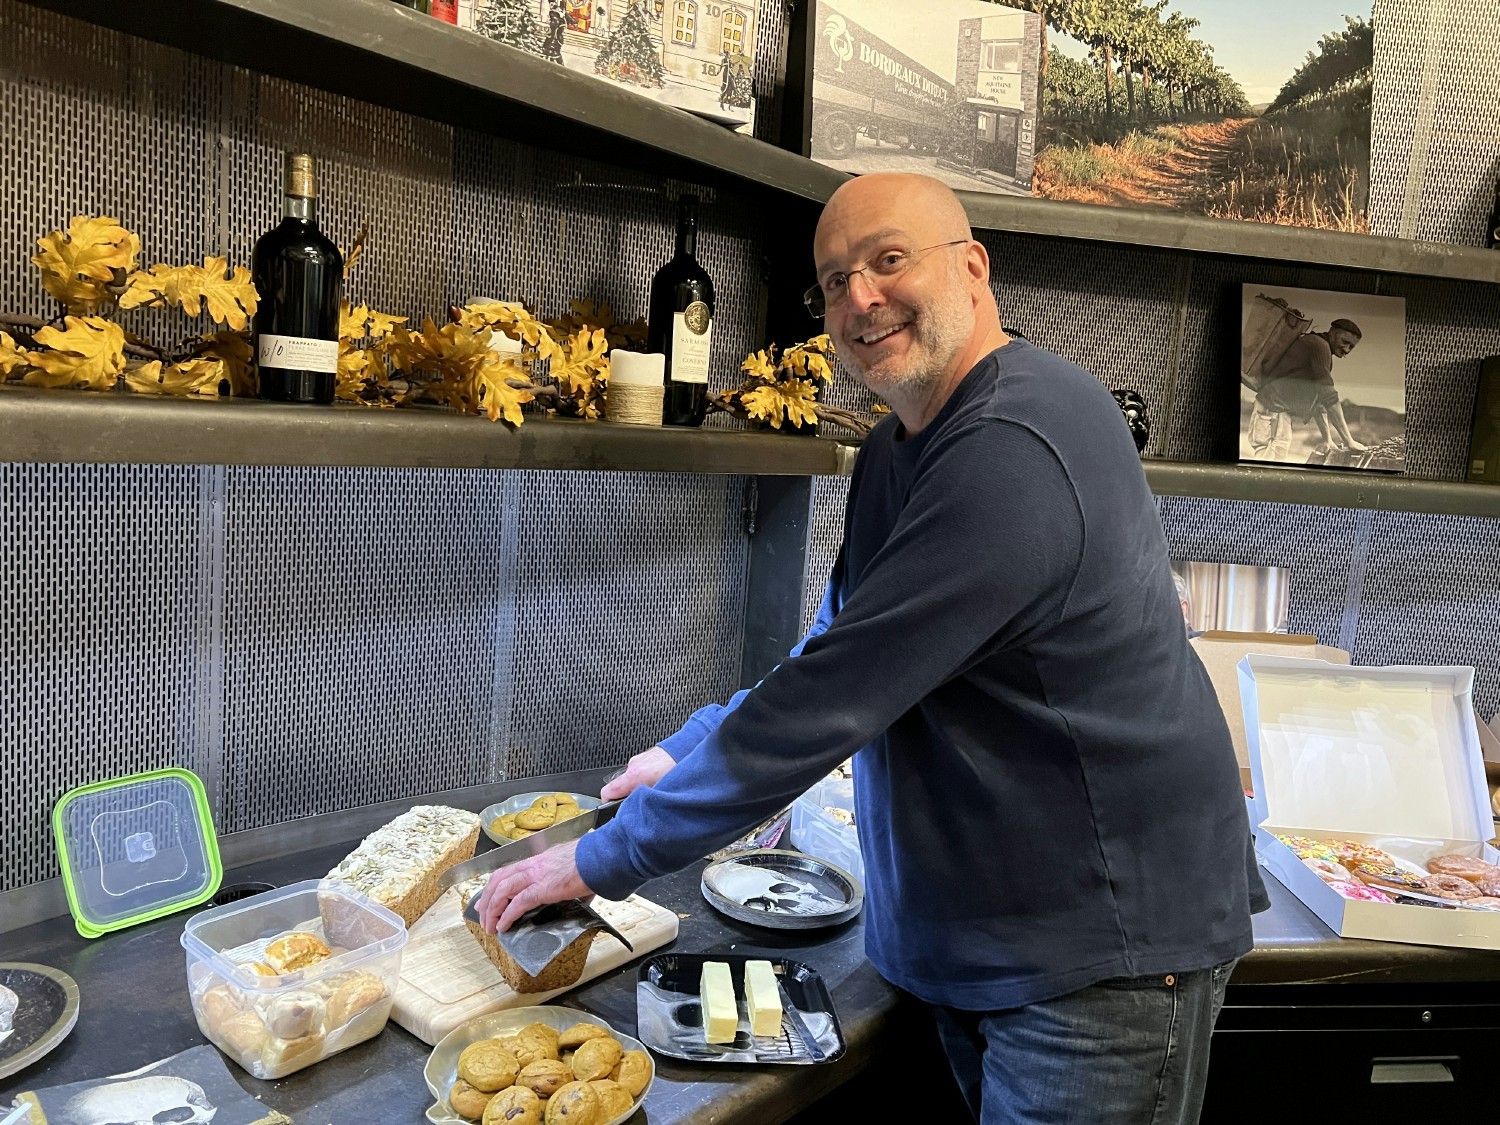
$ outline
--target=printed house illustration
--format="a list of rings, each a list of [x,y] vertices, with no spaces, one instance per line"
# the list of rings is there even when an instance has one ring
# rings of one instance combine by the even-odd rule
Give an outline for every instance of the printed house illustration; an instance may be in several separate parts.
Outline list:
[[[658,100],[714,118],[744,125],[752,118],[751,83],[758,19],[758,0],[523,0],[543,38],[555,27],[561,32],[561,64],[627,87]],[[596,62],[612,36],[624,26],[626,34],[643,26],[646,35],[624,46],[627,52],[649,52],[661,66],[660,82],[653,79],[646,59],[614,66],[612,74],[601,73]],[[481,15],[487,7],[520,6],[500,0],[480,0],[475,11]],[[545,48],[533,52],[547,54]]]
[[[809,153],[813,158],[850,171],[872,171],[891,166],[859,139],[892,146],[932,165],[929,173],[943,179],[944,170],[962,175],[962,186],[990,185],[997,190],[1029,195],[1033,169],[1040,55],[1040,16],[975,1],[932,11],[932,19],[952,18],[943,12],[966,13],[950,23],[955,51],[947,60],[930,57],[924,62],[874,33],[843,10],[824,1],[817,4],[813,55]],[[935,70],[950,60],[955,63],[951,82]]]

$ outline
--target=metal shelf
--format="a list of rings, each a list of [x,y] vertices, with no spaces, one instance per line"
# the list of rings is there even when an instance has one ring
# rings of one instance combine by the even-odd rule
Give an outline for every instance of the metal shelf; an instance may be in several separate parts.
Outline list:
[[[499,423],[434,408],[390,409],[302,406],[245,400],[183,400],[124,394],[0,387],[0,462],[131,463],[313,466],[360,466],[638,471],[760,475],[846,475],[851,469],[856,448],[832,440],[747,431],[638,426],[532,416],[514,433]]]
[[[1438,243],[1202,217],[1155,210],[1124,208],[1000,196],[965,191],[959,192],[973,225],[980,228],[1093,241],[1100,241],[1372,271],[1500,284],[1500,251]]]
[[[633,168],[751,192],[787,205],[811,207],[824,201],[848,176],[809,159],[413,11],[385,0],[185,0],[127,3],[120,0],[27,0],[48,9],[193,53],[442,122]],[[1130,209],[960,192],[975,228],[1500,284],[1500,253],[1475,248]]]
[[[385,0],[147,0],[27,0],[43,8],[209,58],[444,123],[657,174],[811,201],[825,200],[846,175],[687,112],[655,101]]]
[[[1152,491],[1159,495],[1256,501],[1500,518],[1500,486],[1352,472],[1146,460],[1143,464]]]

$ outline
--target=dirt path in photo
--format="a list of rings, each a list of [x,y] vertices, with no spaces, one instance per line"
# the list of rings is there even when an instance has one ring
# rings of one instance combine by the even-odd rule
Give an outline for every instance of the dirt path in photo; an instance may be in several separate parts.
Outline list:
[[[1240,139],[1259,119],[1248,117],[1180,127],[1181,139],[1174,149],[1153,163],[1136,166],[1129,177],[1113,177],[1100,184],[1087,187],[1064,187],[1046,191],[1047,198],[1129,206],[1154,206],[1201,213],[1204,209],[1204,196],[1212,186],[1221,183],[1231,175],[1231,159]]]
[[[1256,123],[1257,118],[1241,118],[1182,127],[1183,140],[1157,164],[1139,167],[1131,180],[1107,183],[1107,187],[1114,196],[1113,203],[1129,205],[1156,205],[1197,212],[1203,210],[1203,197],[1210,186],[1221,183],[1229,177],[1231,157],[1243,134]]]

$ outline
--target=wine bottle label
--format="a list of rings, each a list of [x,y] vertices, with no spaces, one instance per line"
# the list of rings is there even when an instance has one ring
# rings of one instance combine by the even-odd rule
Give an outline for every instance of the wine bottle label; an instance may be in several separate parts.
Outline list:
[[[672,381],[707,384],[709,370],[712,318],[706,303],[695,300],[684,310],[674,315],[672,335],[671,366],[668,376]]]
[[[258,362],[261,367],[335,373],[338,365],[338,341],[261,333],[258,338]]]

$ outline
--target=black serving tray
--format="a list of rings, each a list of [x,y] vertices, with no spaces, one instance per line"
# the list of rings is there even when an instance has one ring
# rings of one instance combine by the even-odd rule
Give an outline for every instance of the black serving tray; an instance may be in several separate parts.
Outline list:
[[[637,987],[637,1034],[642,1043],[655,1052],[680,1059],[717,1064],[778,1064],[805,1065],[836,1062],[846,1050],[840,1023],[828,987],[815,969],[799,961],[771,956],[759,958],[740,954],[696,954],[670,953],[648,958],[639,969]],[[701,968],[707,960],[727,963],[736,995],[741,1024],[732,1043],[711,1045],[704,1042],[700,994]],[[778,1036],[752,1037],[744,997],[744,964],[750,960],[767,960],[784,988],[782,1029]],[[815,1038],[823,1057],[818,1059],[805,1045],[785,1009],[788,999],[802,1017],[802,1022]]]

